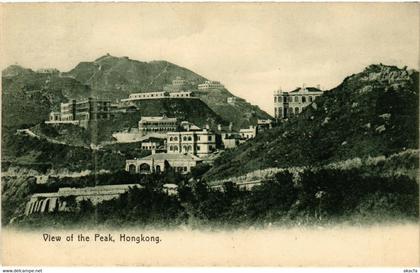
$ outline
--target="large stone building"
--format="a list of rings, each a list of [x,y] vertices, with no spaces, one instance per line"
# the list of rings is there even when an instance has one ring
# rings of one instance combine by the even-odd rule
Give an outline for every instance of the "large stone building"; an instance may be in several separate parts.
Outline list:
[[[191,171],[191,169],[201,163],[202,163],[202,159],[196,156],[191,154],[159,153],[155,153],[150,155],[143,158],[139,159],[126,160],[126,171],[132,173],[141,173],[146,174],[155,173],[159,173],[171,168],[178,172],[185,174]]]
[[[291,117],[302,112],[304,108],[311,104],[315,99],[317,97],[323,94],[323,91],[318,87],[307,87],[303,86],[289,92],[284,92],[280,90],[276,91],[274,95],[274,101],[275,119],[282,119]]]
[[[67,103],[61,103],[60,108],[60,117],[61,121],[72,121],[77,120],[82,121],[97,120],[106,119],[110,119],[111,115],[111,100],[98,99],[88,98],[90,99],[78,101],[74,100]]]
[[[207,156],[215,151],[216,151],[216,134],[206,129],[194,131],[196,130],[177,132],[167,132],[167,153],[171,154],[188,153],[202,157]]]
[[[172,79],[172,86],[176,88],[180,88],[184,86],[187,82],[186,80],[181,77],[177,76],[173,81]]]
[[[141,188],[140,184],[122,184],[120,185],[107,185],[91,187],[77,188],[64,187],[59,189],[58,192],[46,193],[37,193],[32,195],[29,202],[26,204],[25,215],[36,213],[45,213],[59,211],[72,211],[77,209],[81,200],[89,200],[94,205],[104,201],[113,199],[118,197],[129,190],[129,188],[137,187]]]
[[[164,133],[176,131],[178,128],[178,123],[176,118],[169,118],[165,116],[160,116],[156,117],[142,117],[138,123],[139,133],[142,137],[143,136],[153,133],[166,134]]]

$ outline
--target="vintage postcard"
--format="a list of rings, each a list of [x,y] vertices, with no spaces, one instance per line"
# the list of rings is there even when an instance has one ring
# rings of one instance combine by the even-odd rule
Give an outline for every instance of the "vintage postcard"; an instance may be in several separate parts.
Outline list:
[[[5,266],[182,266],[379,267],[396,266],[414,273],[419,264],[419,50],[420,16],[418,3],[20,3],[0,5],[1,126],[1,263]]]

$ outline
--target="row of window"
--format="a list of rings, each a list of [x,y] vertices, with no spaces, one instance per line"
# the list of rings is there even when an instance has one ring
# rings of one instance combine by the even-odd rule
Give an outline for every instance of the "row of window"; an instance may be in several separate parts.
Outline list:
[[[176,129],[177,128],[169,127],[170,128],[166,127],[162,128],[163,127],[157,128],[153,128],[155,127],[149,128],[145,127],[147,128],[138,128],[142,131],[149,131],[153,132],[164,131],[162,132],[171,131],[175,131]]]
[[[315,98],[315,96],[285,96],[284,98],[284,102],[300,102],[304,103],[309,102],[313,102],[313,101]],[[274,102],[283,102],[283,96],[274,96]]]
[[[157,146],[142,146],[142,149],[146,150],[150,150],[157,149]]]
[[[193,136],[183,136],[182,139],[182,141],[191,141],[193,140],[192,137]],[[178,137],[176,136],[174,137],[169,137],[169,141],[178,141]],[[212,141],[212,137],[210,134],[208,137],[208,141]],[[197,136],[197,140],[199,141],[200,140],[200,136]]]
[[[288,115],[299,114],[301,111],[302,113],[303,107],[302,109],[298,107],[292,108],[293,107],[286,108],[285,107],[284,112],[282,107],[278,107],[280,108],[275,108],[275,117],[280,118],[290,116]]]
[[[187,172],[188,170],[189,169],[185,166],[183,167],[174,167],[174,170],[177,172]]]
[[[178,123],[172,122],[152,122],[144,121],[140,121],[140,125],[145,126],[176,126],[177,124]]]
[[[190,145],[184,145],[182,148],[182,149],[184,152],[188,152],[193,151],[193,147]],[[178,146],[174,145],[170,145],[169,148],[169,150],[174,152],[178,152],[179,150]],[[200,146],[198,146],[196,148],[198,152],[200,150]]]

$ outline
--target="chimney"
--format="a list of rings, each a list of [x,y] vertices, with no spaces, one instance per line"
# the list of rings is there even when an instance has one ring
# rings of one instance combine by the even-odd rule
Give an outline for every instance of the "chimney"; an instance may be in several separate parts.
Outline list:
[[[319,84],[317,84],[316,88],[320,90],[321,90],[321,85]]]
[[[207,130],[211,129],[210,128],[210,127],[207,123],[205,126],[206,131]]]
[[[218,131],[222,131],[222,127],[221,124],[218,124],[217,127]]]

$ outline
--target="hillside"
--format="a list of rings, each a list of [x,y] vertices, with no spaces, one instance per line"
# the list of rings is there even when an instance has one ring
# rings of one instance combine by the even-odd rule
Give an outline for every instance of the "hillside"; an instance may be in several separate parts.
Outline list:
[[[91,88],[93,93],[97,96],[113,99],[117,99],[126,98],[131,93],[167,90],[171,87],[172,81],[177,77],[181,77],[188,82],[180,89],[193,91],[203,101],[217,114],[227,121],[233,122],[234,128],[238,129],[255,123],[258,118],[270,119],[270,116],[256,106],[253,106],[242,99],[238,98],[239,102],[235,105],[231,105],[227,103],[227,97],[234,97],[226,88],[213,89],[206,91],[197,90],[197,85],[207,80],[206,78],[195,73],[189,70],[166,61],[141,62],[124,57],[117,57],[105,55],[92,62],[82,62],[73,69],[63,75],[71,76]]]
[[[2,72],[2,126],[10,126],[17,127],[36,124],[48,119],[48,115],[51,110],[58,110],[59,103],[72,99],[79,99],[91,96],[89,87],[72,78],[64,77],[58,73],[40,73],[14,65],[7,68]]]
[[[113,99],[127,98],[130,93],[141,92],[161,91],[165,85],[171,84],[174,79],[178,76],[183,78],[195,84],[203,82],[205,78],[187,69],[165,61],[161,61],[143,62],[130,59],[127,57],[117,57],[105,55],[92,62],[80,62],[74,69],[62,74],[73,77],[80,82],[89,86],[99,95]]]
[[[419,89],[418,72],[380,64],[367,67],[363,72],[347,77],[340,85],[317,98],[314,103],[298,116],[283,122],[277,127],[259,135],[253,140],[246,143],[231,151],[224,152],[223,156],[216,161],[215,165],[206,175],[208,180],[233,176],[270,167],[309,166],[318,165],[351,158],[383,155],[387,156],[408,149],[418,149],[418,103]]]
[[[144,62],[132,60],[127,57],[116,57],[105,55],[92,62],[82,62],[68,72],[60,72],[56,70],[50,70],[38,72],[15,65],[9,67],[2,71],[2,87],[3,93],[2,108],[3,126],[24,127],[37,124],[48,118],[48,113],[52,110],[57,110],[60,102],[64,102],[70,99],[78,99],[92,97],[107,98],[112,100],[126,98],[130,93],[158,91],[166,90],[171,87],[172,81],[180,76],[188,82],[181,89],[194,91],[216,114],[228,122],[233,122],[236,129],[255,123],[257,118],[271,118],[268,114],[258,108],[240,99],[236,106],[227,103],[227,98],[234,96],[224,88],[205,91],[197,91],[197,85],[207,79],[187,69],[165,61],[158,61]],[[166,111],[164,108],[158,111]]]

